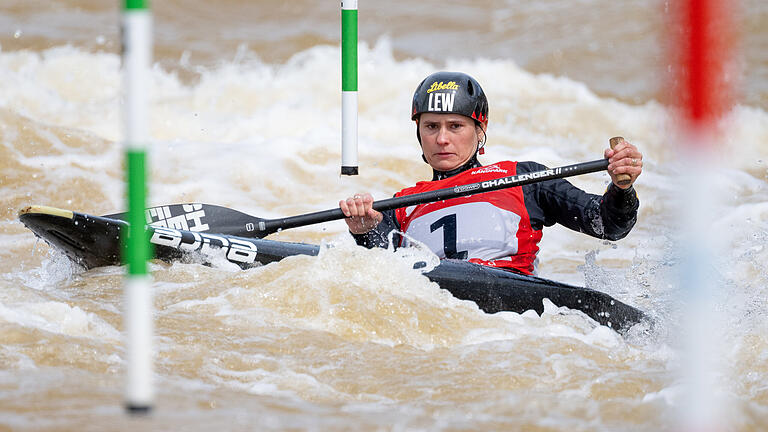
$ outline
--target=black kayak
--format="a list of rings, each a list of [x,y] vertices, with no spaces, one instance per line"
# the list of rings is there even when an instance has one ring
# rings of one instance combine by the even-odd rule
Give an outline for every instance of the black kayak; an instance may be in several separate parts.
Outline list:
[[[423,274],[458,299],[474,301],[484,312],[512,311],[520,314],[531,309],[541,314],[544,308],[542,300],[547,299],[558,306],[580,311],[599,323],[624,333],[635,324],[648,319],[643,312],[600,291],[457,260],[443,260],[438,266]],[[185,219],[161,218],[164,209],[170,213],[178,204],[147,210],[148,221],[153,221],[149,228],[156,259],[168,262],[191,260],[195,262],[213,253],[221,254],[244,269],[277,261],[291,255],[317,255],[320,249],[318,245],[277,241],[247,236],[249,229],[238,229],[238,235],[208,232],[214,223],[204,223],[200,217],[189,217]],[[43,206],[30,206],[20,212],[19,219],[28,228],[54,248],[64,253],[73,261],[86,269],[120,264],[120,231],[128,225],[124,220],[125,214],[95,216]],[[191,210],[207,207],[206,221],[215,221],[216,211],[237,212],[225,208],[201,204],[185,205],[187,215],[196,213]]]

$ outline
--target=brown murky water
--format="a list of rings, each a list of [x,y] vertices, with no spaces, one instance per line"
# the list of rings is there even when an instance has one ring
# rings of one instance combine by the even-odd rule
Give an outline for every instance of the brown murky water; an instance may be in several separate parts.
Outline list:
[[[582,317],[549,308],[545,314],[484,314],[473,304],[456,300],[411,269],[409,258],[351,247],[342,222],[280,232],[274,239],[336,244],[319,257],[296,257],[245,272],[220,266],[154,263],[157,405],[151,418],[127,419],[122,410],[124,351],[121,339],[121,267],[82,271],[38,241],[15,218],[21,207],[36,203],[100,214],[123,210],[117,3],[79,0],[35,1],[5,0],[0,8],[0,416],[0,430],[449,430],[674,430],[683,397],[678,326],[680,309],[673,209],[681,169],[672,148],[670,117],[663,105],[665,5],[600,0],[531,2],[492,0],[488,2],[360,2],[360,177],[339,178],[340,96],[339,14],[337,1],[154,1],[156,65],[152,73],[151,203],[197,201],[225,205],[258,216],[277,217],[330,208],[342,197],[363,189],[380,198],[427,176],[408,116],[411,93],[419,80],[436,69],[462,69],[477,77],[490,95],[491,111],[487,162],[504,159],[535,160],[554,166],[598,158],[610,136],[622,134],[643,149],[646,166],[636,187],[642,203],[639,224],[625,240],[608,244],[556,227],[546,230],[541,252],[541,275],[602,290],[649,312],[659,321],[656,329],[623,337]],[[724,246],[713,265],[718,269],[724,345],[720,349],[719,391],[728,403],[722,418],[732,430],[763,430],[768,424],[768,271],[768,197],[765,143],[768,139],[768,7],[752,0],[740,6],[742,104],[729,116],[722,168],[712,174],[722,199],[713,229]],[[599,193],[608,177],[596,174],[573,179],[578,186]]]

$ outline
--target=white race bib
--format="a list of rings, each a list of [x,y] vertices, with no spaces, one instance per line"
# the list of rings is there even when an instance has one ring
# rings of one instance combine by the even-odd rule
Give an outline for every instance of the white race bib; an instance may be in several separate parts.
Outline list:
[[[493,260],[508,257],[517,253],[518,249],[517,233],[521,217],[516,213],[499,208],[487,202],[471,202],[439,209],[419,216],[412,220],[407,228],[403,245],[408,246],[411,238],[424,244],[440,258]]]

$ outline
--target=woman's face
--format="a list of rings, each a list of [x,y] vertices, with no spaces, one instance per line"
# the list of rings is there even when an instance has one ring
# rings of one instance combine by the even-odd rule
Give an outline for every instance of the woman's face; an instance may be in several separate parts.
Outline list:
[[[468,117],[458,114],[446,114],[424,113],[420,115],[418,125],[423,153],[427,161],[432,168],[439,171],[449,171],[463,165],[474,155],[486,125],[476,126],[475,121]]]

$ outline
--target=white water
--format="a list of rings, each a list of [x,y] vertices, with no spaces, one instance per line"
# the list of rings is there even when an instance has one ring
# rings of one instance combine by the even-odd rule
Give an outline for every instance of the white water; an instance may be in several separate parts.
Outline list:
[[[115,267],[83,272],[36,240],[15,218],[22,206],[36,203],[100,214],[123,210],[118,55],[65,46],[37,51],[0,51],[0,136],[4,152],[0,168],[0,425],[15,430],[208,429],[407,430],[660,430],[672,428],[681,396],[678,315],[687,305],[676,303],[678,262],[673,201],[681,171],[670,141],[673,124],[664,108],[652,101],[637,106],[595,95],[583,84],[563,78],[527,73],[510,60],[458,59],[435,64],[423,59],[396,59],[386,38],[360,48],[360,177],[340,177],[340,94],[339,55],[338,47],[316,46],[279,63],[264,63],[248,51],[215,67],[197,67],[199,82],[186,82],[158,65],[152,72],[151,204],[197,201],[228,206],[257,216],[276,217],[332,208],[339,199],[361,190],[381,198],[430,175],[420,156],[408,110],[414,85],[435,69],[459,69],[476,76],[490,96],[491,119],[485,163],[504,159],[535,160],[553,167],[601,157],[609,137],[621,134],[643,150],[645,170],[636,186],[642,204],[638,224],[626,239],[610,244],[559,228],[546,228],[540,256],[542,276],[596,288],[649,312],[659,323],[650,334],[638,331],[625,338],[576,314],[549,306],[544,314],[484,314],[473,304],[457,300],[409,269],[410,258],[352,247],[342,221],[287,231],[271,238],[337,244],[318,258],[298,257],[247,271],[190,264],[153,265],[156,295],[158,407],[152,418],[136,421],[122,416],[121,269]],[[729,367],[718,377],[730,406],[724,417],[733,430],[762,430],[768,422],[768,304],[768,187],[764,144],[768,139],[768,116],[762,108],[738,106],[729,118],[721,166],[710,175],[725,200],[715,211],[713,229],[727,240],[715,259],[727,344],[719,354]],[[607,185],[607,174],[594,174],[572,179],[575,184],[599,194]]]

